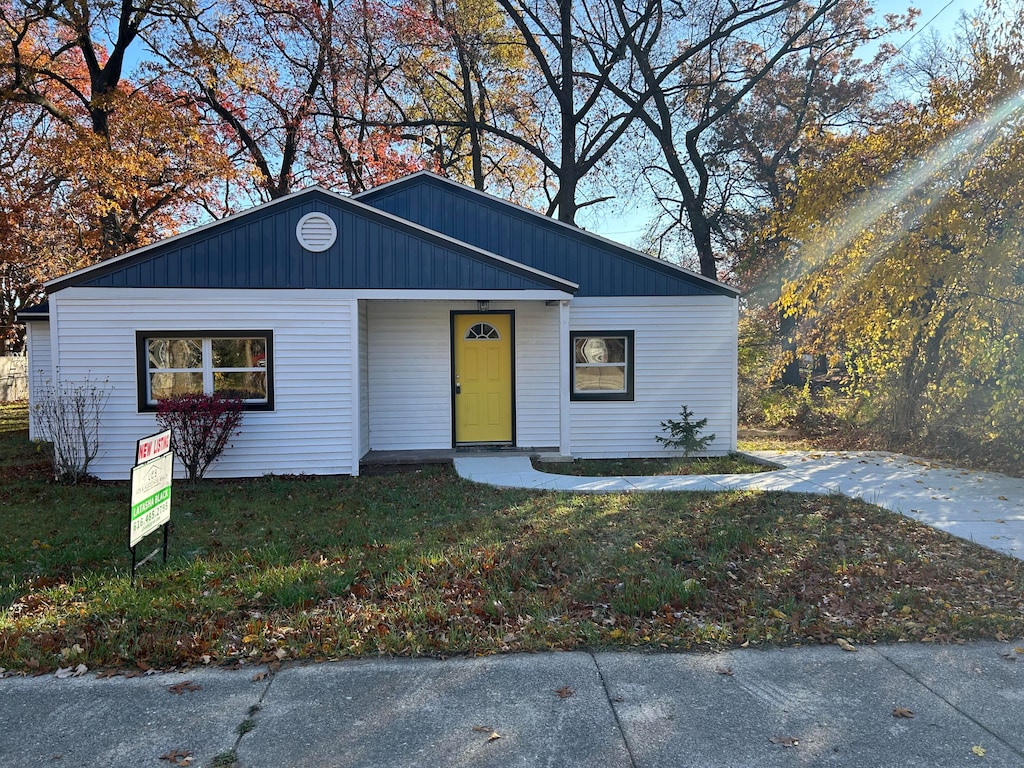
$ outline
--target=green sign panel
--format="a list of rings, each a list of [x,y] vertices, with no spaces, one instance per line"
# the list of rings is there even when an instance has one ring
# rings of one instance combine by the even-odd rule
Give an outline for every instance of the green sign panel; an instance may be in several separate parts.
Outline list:
[[[167,453],[134,467],[131,474],[131,521],[129,546],[133,547],[147,535],[169,521],[171,504],[171,488],[173,468],[173,453]]]

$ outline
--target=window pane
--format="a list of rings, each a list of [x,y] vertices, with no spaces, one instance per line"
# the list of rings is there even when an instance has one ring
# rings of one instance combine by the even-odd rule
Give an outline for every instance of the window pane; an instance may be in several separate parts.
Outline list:
[[[611,366],[576,367],[574,375],[575,391],[579,392],[588,391],[626,391],[626,371],[625,366]]]
[[[262,338],[227,338],[227,339],[212,339],[212,355],[214,368],[243,368],[266,367],[266,340]]]
[[[202,393],[203,389],[202,373],[198,372],[194,373],[154,373],[150,375],[150,394],[151,400],[158,400],[184,394],[197,393]]]
[[[178,338],[158,338],[148,340],[149,362],[149,369],[188,368],[202,368],[202,341],[198,339]]]
[[[214,372],[214,390],[218,393],[230,397],[251,400],[267,400],[267,376],[265,372],[259,371],[257,372],[238,372],[234,373]]]
[[[574,358],[576,363],[625,363],[626,359],[625,354],[626,340],[622,337],[577,337],[574,344]]]
[[[500,339],[500,334],[494,326],[488,323],[477,323],[469,328],[466,333],[464,338],[467,340],[490,339]]]

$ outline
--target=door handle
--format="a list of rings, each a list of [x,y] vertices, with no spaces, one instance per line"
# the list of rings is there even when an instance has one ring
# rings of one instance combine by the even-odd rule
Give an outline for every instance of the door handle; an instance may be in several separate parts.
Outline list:
[[[455,387],[455,393],[456,395],[461,394],[461,383],[456,382]]]

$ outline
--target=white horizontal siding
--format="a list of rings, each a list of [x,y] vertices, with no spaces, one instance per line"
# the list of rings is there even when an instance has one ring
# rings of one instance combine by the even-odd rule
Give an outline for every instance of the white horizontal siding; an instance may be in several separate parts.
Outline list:
[[[559,306],[546,306],[540,302],[508,306],[516,308],[516,401],[517,445],[524,447],[559,447],[559,399],[560,393],[559,360]],[[497,310],[505,305],[492,305]]]
[[[688,406],[696,419],[708,418],[703,434],[716,434],[707,452],[719,455],[736,449],[736,398],[737,302],[728,297],[646,297],[642,300],[581,298],[571,302],[570,326],[573,331],[631,330],[635,331],[635,396],[633,401],[573,401],[570,405],[572,455],[587,458],[644,457],[672,454],[654,439],[656,435],[667,436],[660,425],[663,420],[677,418],[682,405]]]
[[[371,450],[414,450],[450,448],[452,444],[451,359],[451,311],[475,311],[476,302],[416,302],[368,301],[369,430]],[[541,302],[490,302],[490,310],[514,310],[516,383],[515,388],[516,444],[522,446],[558,446],[559,438],[558,307],[547,307]]]
[[[208,477],[240,477],[267,474],[347,474],[353,472],[354,390],[352,356],[357,352],[350,336],[355,300],[330,296],[328,292],[293,292],[189,290],[171,298],[165,291],[119,290],[108,298],[77,297],[73,288],[52,297],[58,308],[55,338],[59,346],[59,373],[62,382],[92,381],[110,388],[101,431],[101,454],[91,471],[102,479],[127,479],[134,459],[135,440],[156,430],[155,414],[138,412],[136,370],[136,331],[197,330],[273,330],[274,408],[272,412],[246,412],[240,433],[208,473]]]
[[[36,402],[43,392],[54,384],[50,322],[34,321],[26,323],[26,343],[28,362],[29,399],[30,405]],[[29,440],[37,440],[41,438],[34,410],[30,406],[29,413]]]
[[[369,445],[372,450],[417,450],[450,448],[452,444],[451,417],[450,310],[454,306],[448,302],[416,302],[372,301],[367,303],[369,416]]]

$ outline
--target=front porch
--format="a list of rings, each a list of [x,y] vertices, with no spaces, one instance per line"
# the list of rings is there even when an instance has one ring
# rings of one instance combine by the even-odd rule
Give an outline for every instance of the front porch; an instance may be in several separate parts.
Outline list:
[[[390,463],[449,462],[453,459],[452,448],[558,446],[563,454],[569,451],[568,404],[568,301],[554,301],[544,294],[536,297],[492,297],[482,309],[478,302],[461,299],[358,299],[358,330],[352,333],[358,344],[358,399],[359,449],[362,463],[379,463],[376,457],[396,454],[407,458],[389,459]]]
[[[557,446],[524,448],[509,446],[470,446],[465,447],[442,449],[387,450],[372,450],[361,458],[359,468],[360,474],[370,476],[397,472],[417,466],[451,466],[456,458],[496,456],[559,457],[559,450]]]

